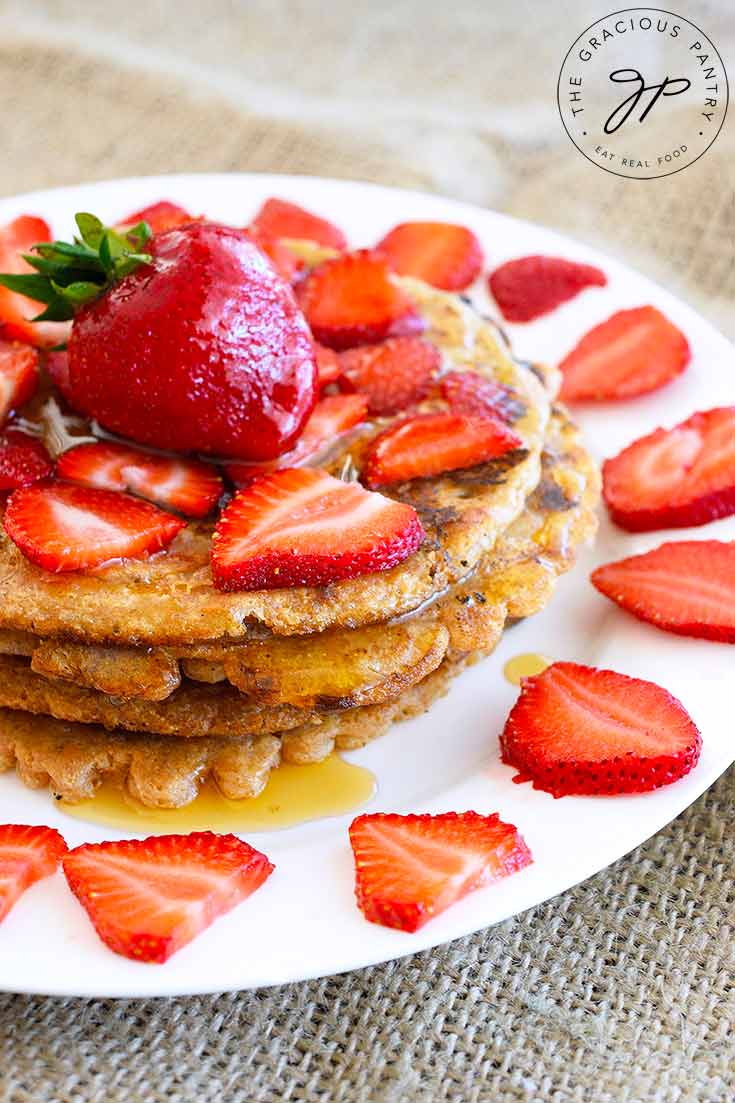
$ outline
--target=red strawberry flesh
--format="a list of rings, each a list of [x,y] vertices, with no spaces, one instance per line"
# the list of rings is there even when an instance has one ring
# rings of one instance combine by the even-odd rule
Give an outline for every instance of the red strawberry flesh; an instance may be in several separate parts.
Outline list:
[[[440,222],[406,222],[395,227],[379,242],[376,249],[386,257],[394,271],[401,275],[413,276],[441,289],[452,291],[462,290],[470,285],[480,273],[484,260],[482,248],[475,234],[464,226]]]
[[[295,442],[313,407],[316,395],[316,367],[311,337],[290,289],[244,232],[212,223],[196,222],[155,236],[147,246],[153,258],[76,314],[69,344],[69,383],[74,407],[114,433],[163,450],[223,455],[263,461],[280,455]]]
[[[51,347],[66,340],[69,330],[68,323],[49,322],[35,323],[31,320],[45,310],[44,304],[34,301],[19,293],[0,286],[0,337],[10,340],[18,340],[40,347]],[[44,220],[33,216],[25,215],[0,228],[0,273],[26,275],[31,274],[35,271],[23,258],[23,253],[30,253],[33,245],[51,240],[51,230]]]
[[[485,817],[474,812],[450,813],[436,815],[371,814],[359,816],[350,826],[350,839],[355,861],[357,903],[368,921],[413,933],[469,893],[522,869],[532,861],[530,851],[514,826],[501,821],[496,813]]]
[[[520,771],[516,781],[532,780],[534,787],[555,795],[609,795],[646,792],[671,783],[686,775],[699,760],[701,745],[700,733],[679,701],[658,685],[611,671],[559,661],[535,677],[523,680],[520,696],[510,713],[500,740],[502,761]]]
[[[367,413],[367,398],[363,395],[328,395],[319,401],[294,449],[270,464],[225,464],[225,471],[236,486],[243,487],[249,485],[255,478],[284,467],[297,467],[318,457],[333,446],[343,434],[364,420]]]
[[[39,480],[47,478],[53,473],[53,464],[43,442],[37,438],[16,429],[9,428],[6,432],[0,435],[0,492],[12,490],[29,485]]]
[[[21,895],[34,883],[53,874],[57,869],[67,849],[66,843],[58,831],[47,827],[10,824],[0,825],[0,923],[4,919]]]
[[[37,388],[39,375],[39,358],[36,349],[29,345],[16,342],[8,342],[0,340],[0,427],[4,423],[10,413],[16,411],[32,398]]]
[[[119,223],[120,228],[130,228],[143,221],[147,223],[155,235],[194,221],[193,217],[189,212],[179,205],[167,200],[161,200],[145,207],[133,213]]]
[[[364,474],[367,485],[374,487],[421,477],[427,477],[488,462],[522,446],[522,440],[500,419],[467,417],[459,415],[442,413],[421,415],[403,420],[388,428],[374,439],[367,454]]]
[[[315,351],[318,373],[318,385],[321,390],[325,387],[338,381],[341,373],[341,362],[338,354],[333,350],[319,344],[315,342]]]
[[[584,289],[594,286],[605,286],[607,282],[605,274],[597,267],[551,256],[532,255],[511,260],[499,266],[488,278],[489,288],[504,318],[511,323],[525,323],[549,313],[565,302],[575,297]]]
[[[347,241],[341,230],[329,221],[314,214],[295,204],[276,198],[269,198],[264,203],[251,223],[251,228],[258,234],[270,239],[303,239],[313,241],[321,245],[341,251],[347,249]]]
[[[63,483],[44,482],[16,490],[10,495],[3,520],[6,533],[26,557],[38,566],[53,572],[90,569],[120,558],[138,558],[165,548],[185,524],[182,520],[162,511],[150,504],[125,494]]]
[[[220,517],[213,541],[212,568],[214,583],[219,590],[256,590],[305,585],[318,586],[390,568],[403,561],[418,548],[425,534],[414,508],[366,491],[358,483],[345,483],[321,471],[305,468],[288,468],[260,478],[236,495]]]
[[[388,265],[382,257],[367,250],[323,262],[311,272],[299,289],[300,302],[315,338],[320,343],[337,350],[383,340],[389,337],[414,335],[424,331],[424,322],[416,307],[403,290],[391,281]]]
[[[66,854],[63,868],[70,887],[88,914],[100,938],[114,952],[137,961],[162,964],[220,917],[243,901],[262,885],[274,868],[265,856],[233,835],[217,835],[210,832],[194,832],[188,835],[166,835],[140,840],[129,840],[83,845]]]
[[[646,531],[664,528],[697,526],[735,513],[735,407],[723,407],[697,413],[671,429],[660,428],[636,441],[603,465],[603,494],[613,522],[630,531]]]
[[[458,371],[454,370],[442,375],[440,383],[441,395],[448,405],[452,413],[472,417],[502,418],[506,420],[513,420],[525,411],[523,404],[510,389],[473,371]]]
[[[419,337],[396,337],[379,344],[356,347],[340,354],[343,385],[367,395],[369,412],[376,416],[388,416],[403,412],[428,396],[441,365],[441,354],[435,345]]]
[[[712,541],[669,542],[646,553],[601,566],[592,573],[591,580],[599,591],[636,617],[668,632],[735,644],[735,542]]]
[[[223,492],[222,481],[215,468],[208,464],[184,458],[171,458],[150,453],[111,441],[101,441],[95,444],[87,443],[79,445],[62,454],[57,465],[58,478],[108,490],[128,491],[165,507],[195,518],[205,517],[214,508]]]
[[[560,397],[566,401],[597,401],[631,398],[659,389],[684,371],[690,360],[690,347],[684,334],[655,307],[649,305],[618,312],[589,331],[559,364],[563,379]]]

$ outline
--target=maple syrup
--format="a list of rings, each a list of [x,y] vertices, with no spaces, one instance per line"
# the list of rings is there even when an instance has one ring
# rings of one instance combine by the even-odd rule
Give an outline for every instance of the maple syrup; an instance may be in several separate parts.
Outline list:
[[[523,678],[531,677],[540,673],[548,667],[554,660],[540,653],[523,653],[508,660],[503,667],[503,674],[507,681],[514,685],[520,685]]]
[[[318,819],[343,814],[363,805],[374,795],[376,784],[374,775],[366,769],[347,762],[338,755],[332,754],[321,762],[308,765],[283,764],[273,771],[265,788],[258,797],[239,801],[226,799],[213,782],[206,782],[195,800],[185,807],[177,809],[156,809],[143,806],[128,794],[108,783],[103,784],[93,798],[74,804],[60,802],[59,807],[64,813],[77,819],[138,834],[184,833],[198,830],[231,831],[242,833],[282,829]]]

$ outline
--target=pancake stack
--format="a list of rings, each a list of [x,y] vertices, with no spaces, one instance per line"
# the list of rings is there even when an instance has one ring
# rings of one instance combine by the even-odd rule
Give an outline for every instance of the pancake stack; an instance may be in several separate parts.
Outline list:
[[[213,588],[209,564],[212,524],[191,522],[166,550],[146,560],[125,560],[95,571],[53,575],[31,564],[2,533],[0,537],[0,769],[15,769],[27,786],[48,788],[70,803],[90,797],[104,780],[113,782],[146,807],[179,807],[191,802],[209,777],[230,800],[256,797],[280,762],[306,764],[321,760],[333,750],[360,747],[398,721],[424,712],[465,666],[492,652],[506,626],[545,607],[559,575],[572,566],[578,546],[595,532],[598,474],[565,410],[554,406],[555,373],[514,361],[503,335],[461,299],[405,278],[401,284],[424,315],[427,337],[441,350],[444,369],[476,372],[501,387],[504,417],[522,440],[522,447],[480,466],[381,488],[384,494],[414,506],[428,535],[420,549],[397,567],[317,588],[295,587],[258,592],[222,593]],[[367,443],[390,422],[380,418],[339,439],[317,463],[342,479],[358,478]]]

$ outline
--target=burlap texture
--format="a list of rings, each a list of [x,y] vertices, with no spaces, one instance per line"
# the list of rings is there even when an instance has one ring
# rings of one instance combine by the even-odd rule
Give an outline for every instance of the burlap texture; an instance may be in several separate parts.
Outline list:
[[[731,122],[707,155],[683,173],[648,183],[603,174],[573,150],[558,121],[554,88],[561,59],[578,32],[615,5],[576,1],[563,4],[419,1],[319,3],[133,0],[120,8],[72,0],[6,1],[0,8],[0,194],[91,179],[171,171],[260,170],[325,174],[435,190],[554,225],[630,261],[686,298],[733,335],[735,196]],[[690,810],[630,856],[575,890],[500,927],[400,962],[334,978],[243,995],[122,1003],[0,997],[0,1098],[6,1103],[261,1103],[343,1101],[350,1103],[572,1103],[715,1103],[735,1098],[733,951],[733,771]],[[680,3],[679,8],[712,37],[732,69],[735,22],[728,3]]]

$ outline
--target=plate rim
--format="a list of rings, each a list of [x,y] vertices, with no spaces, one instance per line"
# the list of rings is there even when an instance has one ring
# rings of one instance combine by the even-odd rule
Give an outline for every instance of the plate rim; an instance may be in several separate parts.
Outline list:
[[[236,981],[229,987],[207,984],[193,984],[165,976],[165,967],[158,967],[154,975],[162,978],[157,991],[135,984],[135,970],[148,968],[130,961],[130,981],[111,991],[110,985],[73,985],[25,982],[21,985],[4,982],[0,968],[0,990],[11,993],[67,997],[121,999],[136,998],[165,998],[267,988],[337,975],[404,958],[482,931],[523,913],[569,891],[629,854],[671,823],[710,788],[735,760],[735,743],[731,760],[707,775],[707,780],[691,795],[688,787],[681,792],[681,799],[671,802],[676,811],[666,813],[666,819],[601,864],[596,860],[561,888],[556,888],[484,924],[471,917],[466,925],[454,924],[450,934],[441,932],[435,935],[433,923],[413,936],[393,932],[399,939],[406,938],[406,946],[398,945],[387,954],[383,948],[356,955],[351,963],[326,970],[322,967],[302,969],[298,977],[292,975],[244,984]],[[643,280],[663,299],[676,306],[731,350],[731,341],[684,300],[680,299],[661,284],[633,268],[625,261],[608,255],[596,245],[591,245],[555,228],[441,194],[357,180],[313,175],[259,172],[215,173],[198,172],[120,177],[43,189],[0,197],[0,218],[9,208],[39,204],[53,197],[55,201],[78,194],[81,189],[112,189],[132,185],[144,188],[166,187],[174,182],[184,190],[221,181],[287,182],[296,187],[307,182],[310,189],[325,185],[373,192],[393,201],[397,198],[408,203],[412,197],[436,201],[470,220],[478,215],[532,232],[537,231],[588,252],[622,272]],[[44,882],[47,889],[57,883],[61,873]]]

